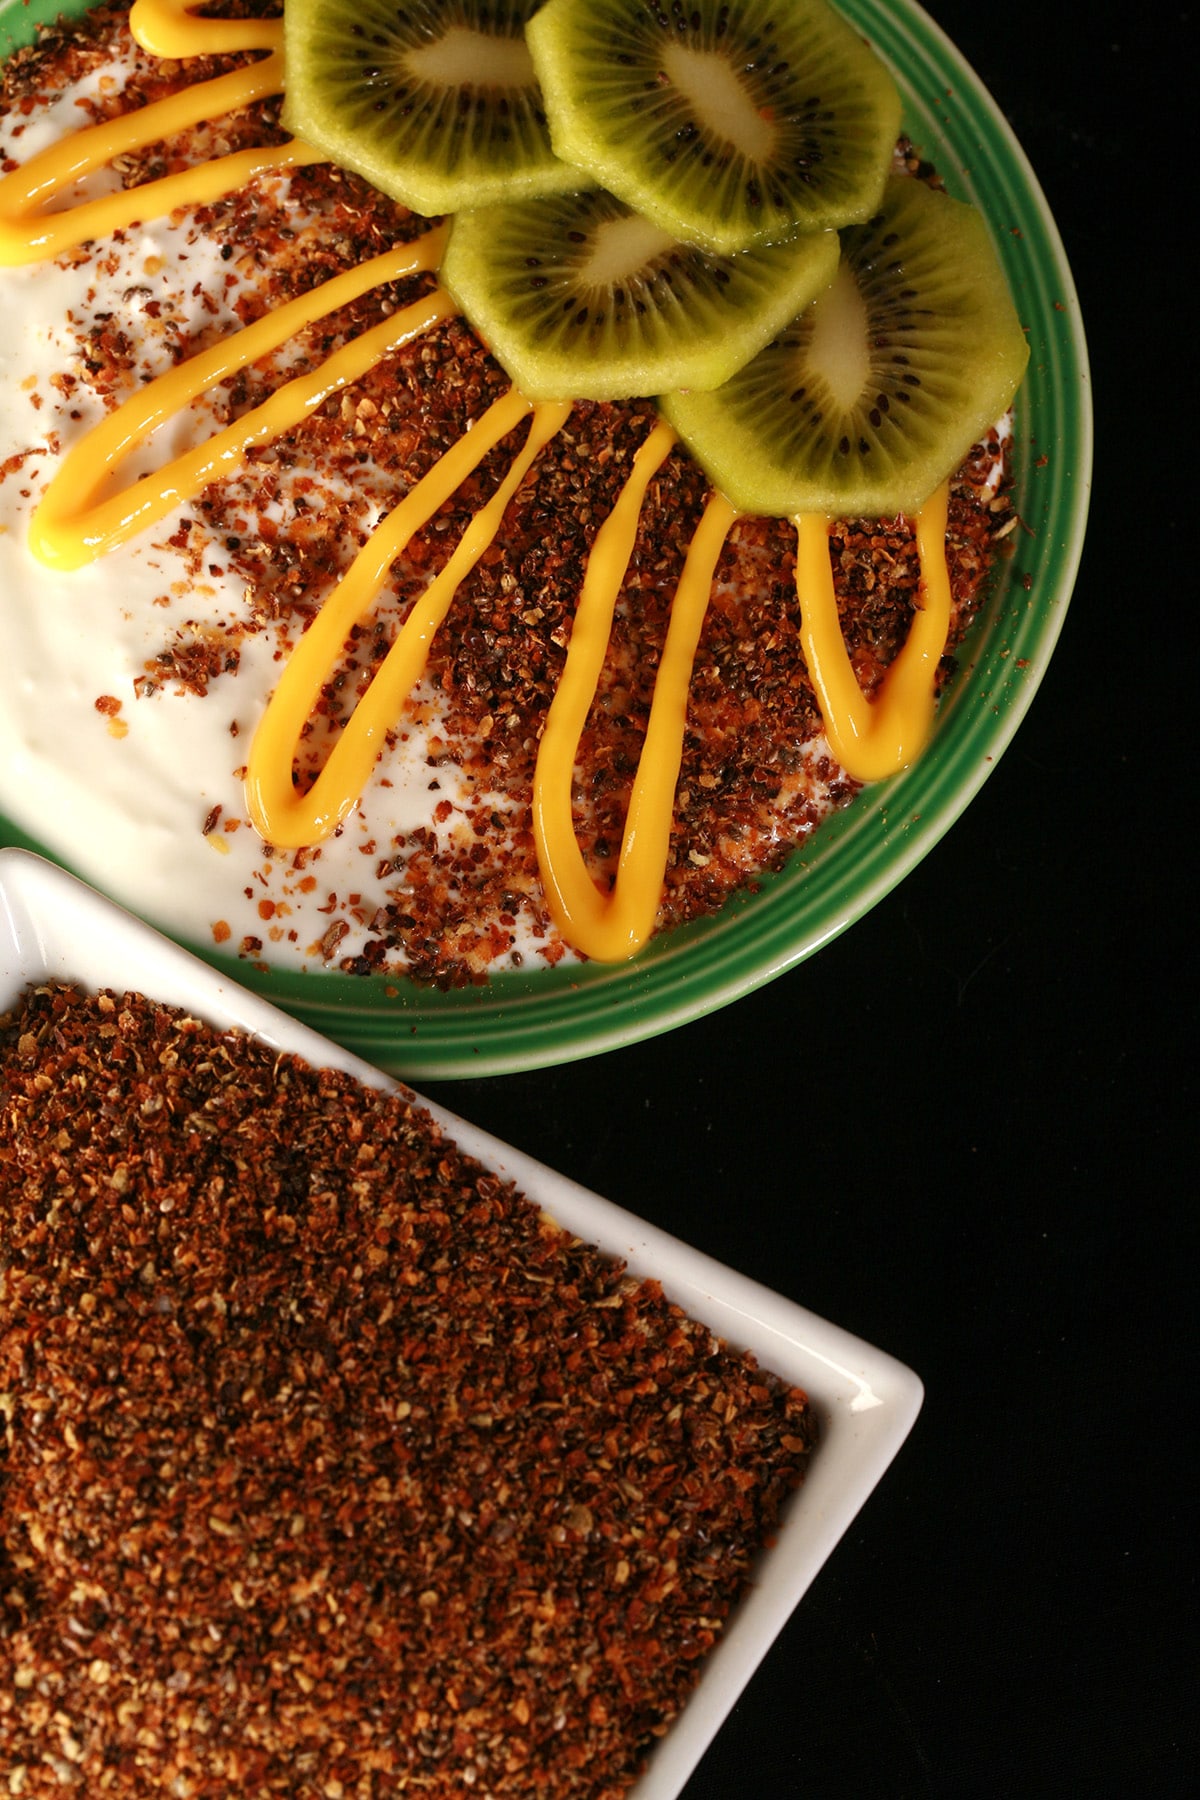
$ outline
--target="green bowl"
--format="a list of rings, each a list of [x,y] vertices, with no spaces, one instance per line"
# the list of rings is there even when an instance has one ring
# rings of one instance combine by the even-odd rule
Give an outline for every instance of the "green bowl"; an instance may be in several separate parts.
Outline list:
[[[843,11],[892,66],[905,100],[905,129],[958,197],[975,202],[987,218],[1031,344],[1031,364],[1017,404],[1015,500],[1024,526],[960,655],[960,671],[942,702],[932,743],[914,768],[864,791],[781,870],[713,916],[663,935],[626,965],[590,964],[499,974],[486,986],[441,993],[385,978],[260,970],[194,945],[205,959],[375,1065],[418,1081],[499,1074],[560,1063],[654,1036],[736,1000],[819,950],[892,890],[954,823],[991,772],[1033,699],[1062,627],[1081,553],[1090,491],[1092,420],[1086,349],[1072,275],[1039,183],[996,104],[936,24],[910,0],[838,0]],[[76,0],[0,0],[0,54],[29,39],[37,22],[86,9]],[[0,814],[0,842],[39,847]]]

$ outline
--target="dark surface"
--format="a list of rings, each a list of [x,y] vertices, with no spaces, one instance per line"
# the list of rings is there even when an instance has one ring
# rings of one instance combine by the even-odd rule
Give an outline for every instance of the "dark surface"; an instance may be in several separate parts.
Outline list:
[[[930,7],[1006,111],[1046,189],[1078,281],[1095,377],[1097,459],[1090,534],[1079,584],[1051,670],[1011,750],[963,820],[891,898],[811,962],[721,1014],[654,1042],[552,1072],[425,1089],[475,1122],[909,1362],[926,1383],[927,1403],[907,1446],[832,1558],[687,1790],[687,1800],[881,1797],[1183,1795],[1197,1764],[1194,1613],[1195,1272],[1192,633],[1196,434],[1184,432],[1184,396],[1193,383],[1195,303],[1176,240],[1193,202],[1195,143],[1181,156],[1195,55],[1192,8],[939,0]]]

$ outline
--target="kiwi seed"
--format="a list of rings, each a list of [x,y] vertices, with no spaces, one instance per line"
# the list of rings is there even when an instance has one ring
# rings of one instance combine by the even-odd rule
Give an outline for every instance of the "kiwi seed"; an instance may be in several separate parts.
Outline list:
[[[1029,350],[984,222],[976,210],[905,174],[889,178],[881,209],[871,221],[841,232],[842,255],[834,282],[770,344],[714,393],[674,393],[660,401],[662,410],[716,486],[740,509],[777,516],[817,510],[835,516],[882,517],[914,512],[1007,409],[1023,374]]]
[[[417,212],[429,217],[513,194],[556,191],[580,184],[578,174],[557,160],[550,145],[541,96],[523,31],[540,0],[416,0],[401,7],[392,0],[288,0],[284,16],[286,71],[284,122],[291,132]]]
[[[838,261],[837,233],[808,233],[732,255],[719,256],[682,243],[601,189],[508,203],[459,214],[452,223],[440,274],[443,283],[515,383],[532,399],[611,399],[650,395],[678,386],[715,387],[760,348],[833,277]]]
[[[795,229],[824,230],[867,218],[877,206],[900,125],[900,98],[890,74],[857,32],[824,0],[549,0],[529,22],[528,41],[543,93],[554,147],[558,155],[675,235],[724,252],[787,235]]]

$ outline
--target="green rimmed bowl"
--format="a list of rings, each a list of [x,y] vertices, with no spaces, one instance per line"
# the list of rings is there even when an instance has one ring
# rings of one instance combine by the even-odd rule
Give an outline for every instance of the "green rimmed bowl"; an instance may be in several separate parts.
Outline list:
[[[659,1034],[733,1001],[816,952],[884,897],[940,839],[973,798],[1016,731],[1049,664],[1074,584],[1086,526],[1092,454],[1092,421],[1086,350],[1074,286],[1060,238],[1035,175],[995,103],[937,25],[912,0],[838,0],[842,10],[890,63],[905,98],[905,128],[957,196],[974,202],[987,218],[1031,344],[1031,364],[1017,404],[1015,501],[1023,522],[984,610],[961,650],[959,675],[941,704],[933,742],[914,768],[866,790],[757,891],[737,896],[717,915],[664,935],[627,965],[585,965],[499,974],[485,987],[438,993],[393,979],[259,970],[198,946],[205,959],[375,1065],[420,1081],[506,1073],[584,1057]],[[29,39],[37,22],[85,9],[79,0],[0,0],[0,54]],[[0,842],[37,846],[0,814]]]

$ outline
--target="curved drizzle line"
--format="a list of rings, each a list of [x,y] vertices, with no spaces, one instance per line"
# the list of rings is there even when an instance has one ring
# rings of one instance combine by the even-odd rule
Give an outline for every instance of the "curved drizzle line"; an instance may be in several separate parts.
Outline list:
[[[205,54],[219,55],[261,49],[282,49],[283,25],[278,18],[254,19],[203,18],[194,16],[195,10],[204,0],[134,0],[129,17],[130,29],[137,42],[152,55],[168,59],[184,59]]]
[[[915,522],[921,577],[919,605],[904,643],[872,700],[861,691],[847,652],[838,617],[828,540],[833,521],[822,514],[801,514],[795,520],[797,535],[796,587],[801,609],[801,643],[831,749],[843,769],[856,780],[875,781],[900,771],[921,752],[933,725],[936,671],[946,643],[951,616],[951,594],[945,552],[949,484],[944,482],[920,509]]]
[[[508,499],[569,413],[569,404],[536,406],[514,391],[497,402],[378,527],[291,656],[254,740],[247,779],[248,804],[263,836],[280,845],[310,844],[336,828],[366,786],[387,727],[424,667],[430,643],[460,583],[496,532]],[[601,960],[628,957],[650,936],[661,896],[692,666],[718,558],[736,513],[722,495],[711,496],[689,548],[672,609],[612,894],[602,896],[583,863],[570,810],[573,761],[596,685],[646,489],[675,441],[662,424],[650,434],[589,558],[563,677],[550,709],[535,772],[533,814],[539,862],[551,912],[567,940]],[[30,523],[30,547],[44,562],[74,570],[123,542],[213,481],[238,472],[250,448],[286,431],[383,357],[453,313],[453,304],[440,289],[342,347],[310,375],[292,380],[245,417],[126,493],[96,498],[124,459],[173,413],[236,371],[279,347],[296,330],[384,281],[438,266],[444,233],[432,230],[422,240],[350,270],[154,381],[102,421],[65,459]],[[0,264],[16,266],[43,260],[144,219],[220,198],[266,173],[329,160],[301,141],[237,152],[128,190],[51,211],[54,200],[114,158],[281,91],[283,83],[282,28],[277,20],[193,19],[194,0],[135,0],[129,22],[142,48],[159,57],[264,51],[260,60],[66,137],[0,181]],[[937,667],[949,627],[951,594],[945,554],[948,483],[917,514],[922,603],[904,645],[872,700],[859,687],[840,632],[829,552],[829,518],[797,515],[796,579],[804,651],[831,749],[849,775],[871,781],[895,772],[919,753],[932,725]],[[298,796],[290,779],[295,749],[334,660],[404,545],[494,445],[531,412],[530,431],[510,470],[412,612],[306,795]]]
[[[348,815],[366,787],[387,735],[425,666],[431,642],[462,582],[495,536],[508,503],[540,451],[568,419],[571,403],[534,404],[512,389],[466,432],[378,526],[290,655],[252,742],[245,787],[252,822],[268,844],[297,848],[322,840]],[[394,560],[488,452],[532,411],[527,440],[490,500],[476,512],[450,558],[415,603],[400,632],[339,735],[312,787],[302,796],[292,786],[292,768],[302,734],[353,625],[367,613]]]
[[[179,91],[128,114],[78,130],[42,151],[0,182],[0,266],[23,266],[183,206],[208,203],[235,191],[259,176],[329,159],[294,137],[283,145],[238,151],[138,186],[104,195],[57,212],[48,209],[59,196],[133,147],[142,148],[281,91],[283,84],[282,26],[276,21],[189,20],[171,0],[139,0],[134,9],[144,45],[155,54],[183,57],[211,52],[266,49],[266,58]]]
[[[160,376],[127,399],[68,452],[29,522],[29,542],[34,554],[50,566],[73,571],[123,543],[213,482],[237,475],[249,450],[283,434],[308,416],[333,393],[363,376],[382,358],[457,311],[451,299],[439,288],[344,345],[307,374],[292,379],[243,417],[172,461],[153,481],[144,480],[107,498],[98,497],[125,459],[174,413],[236,372],[281,346],[300,328],[350,302],[378,284],[436,268],[445,236],[441,227],[405,247],[385,253],[335,277]]]
[[[672,430],[661,422],[639,448],[632,471],[613,509],[599,529],[587,566],[569,641],[566,665],[551,704],[538,755],[533,788],[533,825],[540,868],[551,915],[567,940],[589,957],[610,962],[632,956],[651,935],[661,899],[682,749],[692,666],[709,599],[716,562],[736,514],[724,497],[712,495],[692,539],[670,614],[667,636],[655,681],[650,714],[629,803],[615,883],[608,896],[599,891],[580,852],[572,817],[571,791],[577,746],[593,699],[609,641],[616,597],[630,558],[647,487],[676,442]]]

